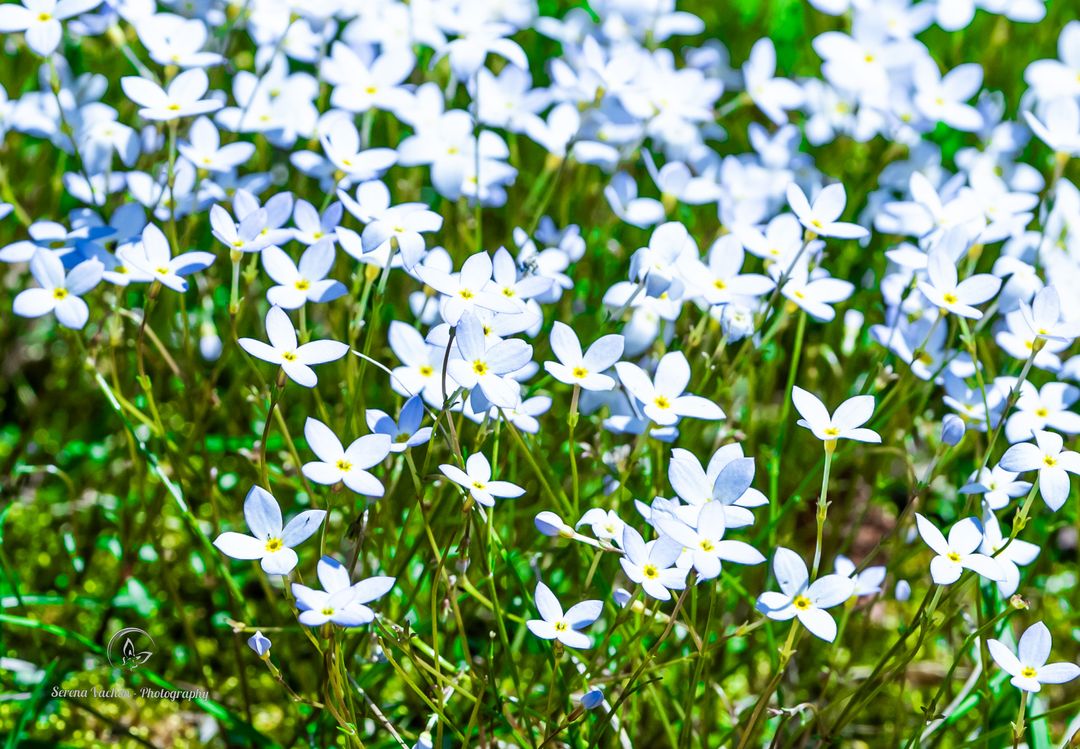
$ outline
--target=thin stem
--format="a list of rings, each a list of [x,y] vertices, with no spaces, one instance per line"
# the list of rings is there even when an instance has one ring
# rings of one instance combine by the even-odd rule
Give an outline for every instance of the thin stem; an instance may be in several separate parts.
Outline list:
[[[260,443],[260,461],[259,461],[261,481],[262,484],[269,492],[271,488],[269,478],[269,469],[267,459],[267,444],[275,409],[282,391],[280,384],[281,375],[273,388],[270,403],[265,422]]]
[[[811,580],[817,579],[822,554],[823,538],[823,531],[829,505],[827,498],[830,471],[836,445],[836,440],[825,440],[824,445],[826,457],[824,465],[821,489],[817,506],[816,523],[816,542],[811,575]]]

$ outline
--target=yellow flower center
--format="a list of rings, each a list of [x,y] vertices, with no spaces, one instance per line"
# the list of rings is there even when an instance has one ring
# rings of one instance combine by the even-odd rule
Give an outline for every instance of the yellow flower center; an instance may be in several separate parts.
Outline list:
[[[711,541],[707,539],[702,539],[698,547],[703,551],[707,552],[711,552],[715,550],[715,545]]]
[[[1058,462],[1056,458],[1049,455],[1044,455],[1043,462],[1046,467],[1054,467]]]
[[[579,366],[573,369],[572,373],[574,377],[578,379],[582,379],[586,377],[589,373],[587,369],[583,367]]]
[[[947,558],[951,561],[955,563],[960,563],[961,559],[960,555],[953,551],[952,551],[947,554]]]
[[[286,361],[291,362],[295,361],[297,357],[295,353],[291,351],[287,351],[282,354],[282,358]]]
[[[294,284],[295,289],[302,291],[307,291],[310,287],[310,282],[305,279],[299,279]]]
[[[515,297],[516,291],[511,287],[504,287],[502,292],[505,297],[511,298]]]
[[[343,458],[337,461],[335,465],[337,469],[343,472],[349,472],[352,468],[352,464],[348,461]]]
[[[473,291],[467,288],[464,288],[459,291],[459,296],[463,299],[468,300],[472,299],[475,295]]]
[[[321,613],[326,616],[331,616],[335,613],[332,607],[327,606],[323,608]]]
[[[278,538],[269,538],[265,544],[265,550],[272,553],[278,551],[283,548],[284,545],[282,539]]]
[[[485,362],[480,360],[473,361],[472,369],[476,375],[481,376],[487,374],[488,370],[488,366]]]
[[[377,87],[373,86],[369,86],[365,88],[365,92],[369,95],[373,95],[373,94],[377,93]]]
[[[182,107],[178,104],[174,103],[169,105],[168,105],[167,109],[171,111],[179,111]]]
[[[1039,408],[1035,410],[1035,415],[1041,418],[1045,418],[1049,415],[1048,409],[1044,408]]]
[[[654,401],[654,405],[661,409],[668,409],[671,407],[671,403],[667,397],[661,395],[656,397]]]
[[[42,12],[37,16],[37,20],[42,23],[49,22],[53,17],[50,13]]]
[[[1025,678],[1032,679],[1036,677],[1037,673],[1036,669],[1030,666],[1025,666],[1021,672],[1021,676]]]
[[[812,605],[810,599],[803,595],[797,595],[793,601],[795,608],[801,611],[808,610]]]
[[[840,432],[838,428],[833,427],[829,427],[824,430],[824,434],[830,437],[834,438],[839,436]]]
[[[723,290],[727,288],[727,284],[721,279],[716,279],[713,284],[715,288],[719,290]]]
[[[943,296],[943,300],[948,304],[955,304],[958,302],[958,298],[955,294],[951,293],[945,293]]]
[[[52,293],[53,297],[57,300],[65,299],[69,292],[63,288],[58,287],[53,289]]]
[[[564,620],[560,620],[554,624],[554,629],[558,632],[564,632],[569,628],[568,623]]]
[[[159,275],[168,275],[170,270],[166,267],[159,267],[154,270]]]
[[[419,368],[419,372],[421,376],[426,377],[430,377],[433,373],[433,368],[428,365],[424,365]]]
[[[479,490],[485,489],[485,484],[479,481],[475,480],[472,483],[472,488]]]
[[[655,565],[651,564],[648,564],[643,567],[643,573],[646,578],[650,579],[654,579],[659,577],[659,571]]]

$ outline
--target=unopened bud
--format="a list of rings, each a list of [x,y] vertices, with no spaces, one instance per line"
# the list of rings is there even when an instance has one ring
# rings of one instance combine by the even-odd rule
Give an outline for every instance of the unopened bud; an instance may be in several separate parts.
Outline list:
[[[941,442],[949,446],[956,446],[962,439],[966,430],[966,424],[960,417],[954,414],[947,414],[942,421]]]

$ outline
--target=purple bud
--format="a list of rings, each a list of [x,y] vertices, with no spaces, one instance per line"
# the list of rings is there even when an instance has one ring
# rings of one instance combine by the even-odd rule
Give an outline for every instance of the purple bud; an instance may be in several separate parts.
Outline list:
[[[267,657],[271,645],[271,641],[259,631],[258,631],[248,639],[247,643],[250,648],[261,658]]]

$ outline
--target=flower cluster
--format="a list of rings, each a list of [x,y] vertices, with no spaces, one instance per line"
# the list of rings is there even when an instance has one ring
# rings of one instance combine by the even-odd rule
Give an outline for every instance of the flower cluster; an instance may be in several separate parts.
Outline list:
[[[14,169],[0,163],[2,248],[16,339],[79,352],[75,381],[101,392],[126,431],[83,440],[126,455],[141,502],[122,501],[117,529],[149,545],[159,481],[179,507],[194,566],[223,582],[213,621],[227,621],[312,720],[293,737],[363,746],[370,731],[399,746],[572,744],[588,710],[591,746],[611,731],[630,747],[626,702],[669,700],[660,667],[686,675],[674,709],[640,743],[747,747],[855,742],[852,722],[884,688],[903,696],[909,663],[936,648],[949,651],[938,692],[897,724],[916,746],[963,719],[961,694],[939,715],[961,660],[972,661],[964,691],[987,716],[956,744],[1002,745],[996,708],[1008,703],[1015,747],[1026,736],[1029,693],[1080,677],[1075,663],[1050,663],[1051,623],[1070,632],[1076,574],[1050,579],[1049,566],[1076,553],[1074,474],[1079,474],[1080,280],[1080,21],[1063,22],[1040,0],[809,0],[802,63],[768,37],[751,38],[738,66],[707,18],[666,0],[598,0],[560,13],[534,0],[375,2],[25,0],[0,4],[0,36],[20,78],[0,72],[0,153],[47,154],[56,184],[12,189]],[[1024,87],[1013,96],[994,89],[1003,71],[960,54],[962,31],[992,16],[994,50]],[[1059,59],[1020,59],[998,48],[1011,33],[1053,24]],[[318,685],[275,664],[266,632],[301,641]],[[23,602],[2,558],[4,600]],[[1008,617],[1031,620],[1016,642]],[[951,32],[958,44],[939,51],[931,41]],[[808,695],[803,674],[824,674]]]

